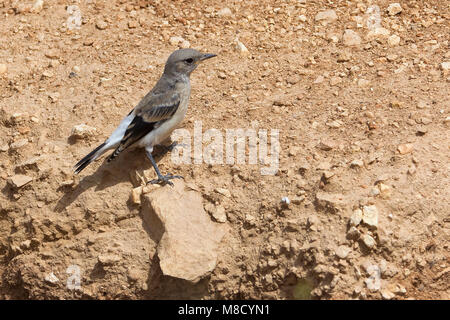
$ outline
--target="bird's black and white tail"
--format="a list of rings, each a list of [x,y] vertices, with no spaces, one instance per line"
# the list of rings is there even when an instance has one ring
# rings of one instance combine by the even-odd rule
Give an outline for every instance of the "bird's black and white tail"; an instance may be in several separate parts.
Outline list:
[[[77,174],[83,170],[89,164],[96,159],[106,151],[105,147],[106,143],[106,142],[100,145],[88,154],[77,163],[74,167],[74,172]]]

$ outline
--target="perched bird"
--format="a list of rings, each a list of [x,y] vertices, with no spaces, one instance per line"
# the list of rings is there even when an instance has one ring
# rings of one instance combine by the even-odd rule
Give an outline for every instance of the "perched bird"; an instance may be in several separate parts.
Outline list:
[[[216,56],[215,54],[203,53],[193,49],[181,49],[173,52],[166,62],[163,74],[154,87],[122,121],[108,139],[83,158],[74,166],[74,170],[77,174],[93,161],[109,150],[116,149],[109,157],[108,162],[117,157],[121,152],[130,147],[143,147],[156,172],[158,178],[149,182],[154,183],[174,185],[170,179],[182,177],[170,174],[162,175],[152,155],[153,147],[159,144],[169,137],[171,133],[184,118],[188,107],[190,92],[190,75],[202,61]]]

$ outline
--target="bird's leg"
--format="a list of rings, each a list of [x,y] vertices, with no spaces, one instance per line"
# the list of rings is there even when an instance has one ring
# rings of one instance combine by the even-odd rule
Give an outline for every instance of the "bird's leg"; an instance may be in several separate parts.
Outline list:
[[[146,149],[146,153],[151,162],[153,167],[155,170],[158,177],[158,179],[155,179],[148,182],[148,183],[155,184],[161,184],[163,185],[168,184],[172,186],[173,186],[173,183],[169,180],[176,178],[184,178],[181,176],[177,175],[173,175],[169,172],[166,176],[162,175],[151,153],[147,150]]]

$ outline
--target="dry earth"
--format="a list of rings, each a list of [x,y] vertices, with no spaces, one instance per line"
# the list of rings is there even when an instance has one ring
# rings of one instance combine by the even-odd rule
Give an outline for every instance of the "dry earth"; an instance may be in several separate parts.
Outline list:
[[[242,299],[449,299],[450,270],[449,239],[449,151],[450,13],[448,1],[400,1],[400,8],[391,1],[323,1],[319,0],[253,1],[42,1],[19,1],[1,0],[0,5],[0,192],[0,299],[160,299],[165,298]],[[75,177],[71,170],[75,162],[104,140],[161,75],[165,59],[179,44],[219,54],[193,72],[190,109],[181,127],[193,132],[195,121],[202,120],[203,130],[240,128],[279,129],[280,161],[277,175],[261,175],[261,165],[174,164],[169,154],[158,160],[161,171],[182,174],[190,187],[200,193],[205,209],[222,222],[209,221],[227,230],[218,247],[211,248],[217,259],[212,271],[195,283],[162,274],[157,248],[161,235],[151,230],[152,220],[145,219],[148,202],[130,198],[131,191],[142,183],[138,177],[155,178],[151,167],[142,150],[130,151],[108,165],[103,158]],[[82,18],[80,28],[71,29],[67,5],[78,5]],[[95,128],[78,137],[71,136],[73,127],[82,124]],[[79,271],[81,288],[70,289],[65,284]],[[377,26],[376,11],[368,7],[378,5],[381,20]],[[249,51],[237,46],[236,37]]]

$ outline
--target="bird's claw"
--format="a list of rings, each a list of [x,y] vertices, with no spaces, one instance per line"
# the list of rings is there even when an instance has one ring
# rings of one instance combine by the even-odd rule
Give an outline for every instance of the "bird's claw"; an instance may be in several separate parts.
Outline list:
[[[179,175],[173,175],[170,173],[168,173],[168,174],[164,176],[158,177],[158,179],[150,180],[152,181],[147,182],[147,184],[156,184],[165,185],[167,184],[173,187],[174,186],[172,182],[169,180],[174,179],[183,179],[185,178]]]

